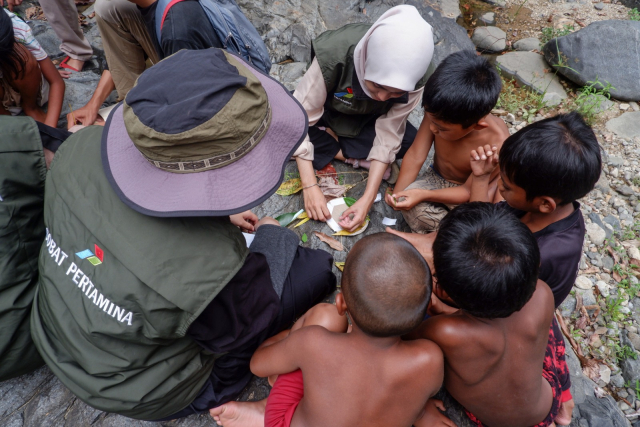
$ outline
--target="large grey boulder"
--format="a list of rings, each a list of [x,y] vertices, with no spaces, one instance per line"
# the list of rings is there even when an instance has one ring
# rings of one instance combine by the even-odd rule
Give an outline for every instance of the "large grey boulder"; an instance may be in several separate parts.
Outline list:
[[[472,38],[472,42],[476,45],[479,50],[491,52],[500,52],[506,49],[506,33],[500,28],[492,26],[487,26],[485,27],[477,27],[474,31]]]
[[[568,97],[557,76],[551,70],[549,66],[541,55],[531,52],[509,52],[496,58],[496,62],[500,68],[502,74],[508,78],[513,78],[521,84],[540,94],[544,94],[543,100],[550,106],[555,106]]]
[[[623,138],[632,139],[635,137],[640,137],[640,111],[633,112],[628,112],[623,114],[616,118],[609,120],[606,124],[606,128]]]
[[[36,39],[51,58],[57,58],[63,56],[64,54],[60,49],[61,40],[57,36],[53,30],[49,22],[35,20],[33,21],[29,21],[29,24],[32,29],[32,33]]]
[[[571,426],[580,427],[628,427],[628,422],[612,397],[608,395],[602,398],[598,398],[595,394],[596,384],[584,375],[578,358],[572,348],[567,343],[566,348],[566,358],[571,376],[571,391],[575,404]]]
[[[434,57],[435,66],[445,56],[458,50],[469,48],[469,41],[465,30],[445,16],[455,14],[457,0],[420,0],[396,1],[374,0],[369,2],[334,0],[294,0],[274,2],[270,0],[239,0],[238,4],[260,33],[271,54],[272,61],[276,63],[289,59],[298,62],[309,62],[311,57],[311,41],[324,31],[336,29],[349,23],[362,22],[372,23],[391,7],[401,4],[407,4],[415,6],[427,22],[433,27],[436,50]],[[438,55],[438,51],[447,53]]]
[[[608,82],[614,87],[610,91],[613,97],[626,101],[640,101],[640,21],[616,20],[595,22],[576,32],[550,41],[544,46],[543,50],[546,60],[552,65],[563,75],[576,84],[583,86],[597,79],[604,83]]]

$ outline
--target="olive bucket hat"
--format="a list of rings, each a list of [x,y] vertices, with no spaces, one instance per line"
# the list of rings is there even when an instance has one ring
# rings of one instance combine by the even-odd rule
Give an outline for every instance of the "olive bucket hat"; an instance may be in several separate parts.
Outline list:
[[[212,48],[204,50],[183,50],[165,59],[144,72],[121,104],[115,108],[106,124],[102,139],[102,159],[106,175],[121,200],[131,208],[145,215],[163,217],[188,216],[225,216],[241,212],[260,204],[276,191],[282,180],[286,164],[307,134],[308,122],[305,110],[283,85],[239,58],[223,50]]]

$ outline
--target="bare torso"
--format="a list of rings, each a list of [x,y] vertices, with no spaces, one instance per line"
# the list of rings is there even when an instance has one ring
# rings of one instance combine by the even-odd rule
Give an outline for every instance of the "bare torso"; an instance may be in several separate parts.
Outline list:
[[[529,426],[541,422],[549,413],[552,402],[552,391],[550,385],[542,376],[542,366],[548,339],[548,332],[553,314],[553,296],[548,286],[543,281],[538,281],[538,286],[533,296],[523,309],[504,319],[480,319],[459,311],[452,315],[435,317],[429,327],[433,329],[438,328],[445,333],[436,332],[432,338],[442,348],[445,355],[445,386],[453,397],[485,424],[495,427]]]
[[[441,384],[443,367],[441,350],[433,343],[425,340],[407,342],[398,340],[393,344],[379,346],[359,335],[328,333],[313,350],[314,360],[307,360],[302,365],[304,380],[304,397],[296,409],[291,427],[336,426],[352,427],[357,426],[411,426],[418,416],[428,398],[437,392]]]
[[[434,135],[435,154],[434,157],[434,169],[443,177],[449,181],[461,184],[465,182],[471,173],[471,169],[469,159],[470,151],[486,144],[498,146],[498,151],[509,134],[508,129],[502,119],[489,114],[486,118],[489,126],[481,130],[475,130],[458,140],[454,141],[445,140],[437,134]]]

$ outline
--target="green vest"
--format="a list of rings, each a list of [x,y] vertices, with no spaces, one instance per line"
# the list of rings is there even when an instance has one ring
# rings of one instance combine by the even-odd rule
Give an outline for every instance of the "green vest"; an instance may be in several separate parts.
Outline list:
[[[312,42],[312,56],[316,57],[326,85],[327,93],[322,119],[337,135],[347,137],[356,137],[370,120],[387,113],[395,103],[407,102],[408,96],[384,101],[375,101],[362,92],[354,67],[354,51],[356,46],[370,28],[372,24],[348,24],[338,29],[324,32]],[[428,77],[426,73],[415,86],[415,90],[425,86]]]
[[[47,235],[40,254],[40,284],[34,300],[31,322],[33,339],[46,362],[59,379],[84,402],[96,408],[134,418],[152,420],[166,417],[188,406],[198,394],[212,369],[216,356],[206,351],[185,335],[189,327],[243,265],[248,250],[242,233],[225,218],[202,217],[180,218],[161,218],[146,216],[131,209],[121,202],[105,176],[101,159],[101,138],[103,127],[96,126],[84,129],[70,137],[57,153],[46,181],[45,202],[45,220]]]
[[[23,375],[45,364],[31,340],[29,316],[38,280],[38,256],[45,234],[43,215],[43,203],[46,168],[42,145],[38,129],[34,120],[28,117],[0,116],[0,301],[0,381]]]

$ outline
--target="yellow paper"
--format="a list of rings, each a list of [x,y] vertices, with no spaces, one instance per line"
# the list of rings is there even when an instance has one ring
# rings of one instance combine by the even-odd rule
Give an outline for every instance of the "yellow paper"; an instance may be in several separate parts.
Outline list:
[[[335,262],[335,265],[342,273],[344,269],[345,262]]]

